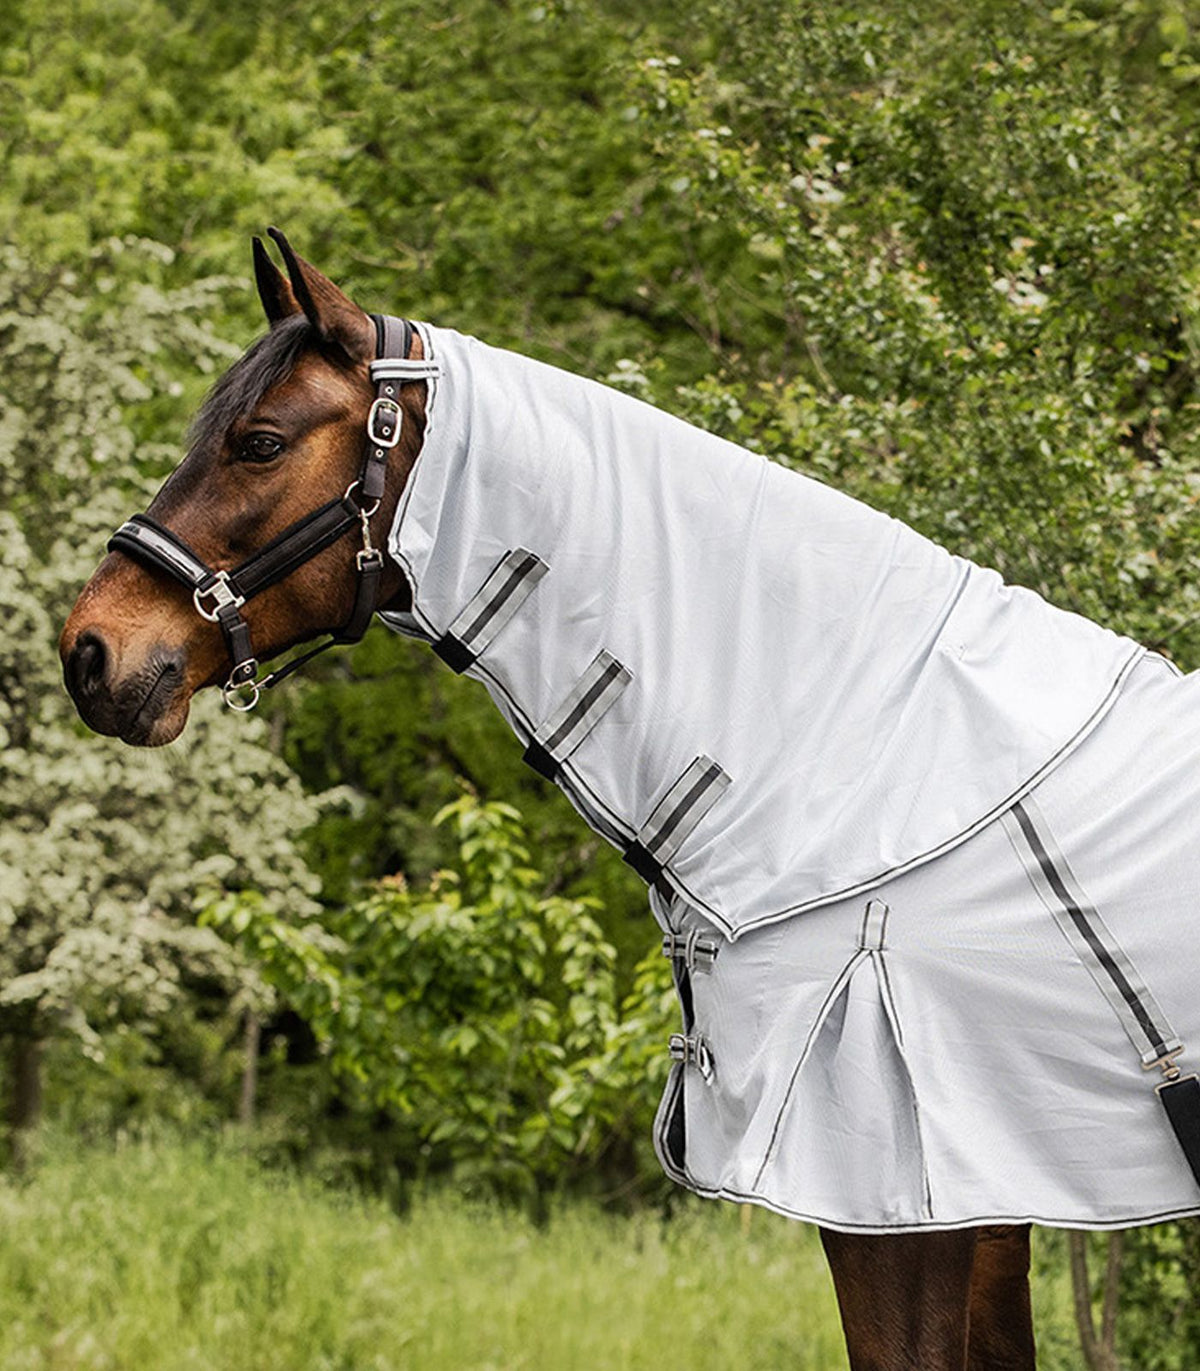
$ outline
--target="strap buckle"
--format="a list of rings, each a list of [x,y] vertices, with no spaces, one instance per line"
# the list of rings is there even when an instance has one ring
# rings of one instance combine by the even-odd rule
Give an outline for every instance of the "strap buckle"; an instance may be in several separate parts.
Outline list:
[[[395,447],[399,441],[402,427],[402,410],[396,401],[386,397],[375,398],[369,411],[366,423],[366,430],[369,440],[376,446],[389,449]]]
[[[220,611],[231,606],[237,608],[245,603],[245,597],[235,591],[226,571],[222,570],[215,573],[214,579],[208,585],[196,588],[193,592],[193,600],[196,610],[205,620],[215,623],[219,621]],[[211,596],[214,603],[213,610],[206,609],[202,601]]]
[[[668,1048],[670,1058],[685,1065],[696,1065],[705,1081],[710,1081],[714,1073],[714,1061],[706,1040],[699,1034],[674,1033],[669,1037]]]
[[[1177,1060],[1183,1053],[1184,1049],[1182,1045],[1169,1051],[1154,1061],[1142,1064],[1143,1070],[1147,1071],[1156,1070],[1161,1070],[1163,1079],[1155,1086],[1156,1091],[1161,1091],[1163,1087],[1174,1083],[1182,1079],[1182,1072]]]
[[[702,971],[711,972],[719,951],[719,943],[713,939],[701,937],[699,928],[694,928],[686,933],[669,932],[663,935],[662,946],[663,955],[671,960],[682,959],[690,972]]]
[[[365,509],[360,509],[360,514],[362,541],[362,547],[356,554],[356,563],[357,569],[361,574],[369,567],[381,567],[383,562],[382,551],[374,546],[371,535],[370,522],[370,517],[378,507],[378,500],[369,512]]]

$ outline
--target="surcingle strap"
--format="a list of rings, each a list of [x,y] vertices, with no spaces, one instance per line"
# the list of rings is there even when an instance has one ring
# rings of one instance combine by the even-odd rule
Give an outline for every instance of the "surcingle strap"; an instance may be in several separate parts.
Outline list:
[[[1200,1184],[1200,1080],[1195,1073],[1165,1081],[1156,1087],[1166,1111],[1169,1121],[1196,1180]]]
[[[562,764],[613,704],[632,679],[632,673],[606,650],[601,650],[588,666],[578,681],[558,707],[538,729],[522,757],[525,762],[551,781],[555,780]]]
[[[519,548],[506,553],[477,592],[450,625],[448,631],[432,644],[433,650],[454,670],[460,674],[471,666],[513,616],[549,569],[533,552]]]
[[[623,855],[623,859],[649,883],[655,881],[689,835],[730,785],[731,779],[715,761],[702,755],[696,758],[658,803]]]

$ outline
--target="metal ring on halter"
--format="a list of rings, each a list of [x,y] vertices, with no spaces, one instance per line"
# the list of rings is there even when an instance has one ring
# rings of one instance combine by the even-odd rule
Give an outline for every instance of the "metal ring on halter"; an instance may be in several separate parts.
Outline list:
[[[368,509],[359,507],[359,514],[364,519],[369,519],[376,513],[380,506],[382,500],[378,499]],[[361,480],[356,478],[347,488],[343,495],[343,499],[348,499],[353,491],[361,487]]]
[[[254,709],[258,703],[261,692],[259,683],[252,681],[234,683],[231,679],[224,684],[222,691],[226,705],[237,712],[248,712]],[[248,697],[241,693],[250,691]]]

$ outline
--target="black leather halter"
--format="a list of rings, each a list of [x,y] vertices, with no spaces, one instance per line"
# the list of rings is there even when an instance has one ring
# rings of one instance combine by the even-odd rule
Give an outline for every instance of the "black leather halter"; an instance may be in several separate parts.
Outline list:
[[[383,496],[389,455],[400,439],[403,415],[398,396],[401,384],[439,375],[437,362],[407,359],[414,332],[409,321],[390,316],[374,315],[378,353],[369,370],[377,391],[367,417],[365,450],[360,474],[343,495],[324,504],[296,522],[231,570],[209,567],[182,538],[146,514],[137,514],[120,526],[108,542],[108,551],[120,551],[150,569],[161,571],[191,589],[197,613],[222,629],[233,668],[222,690],[227,705],[239,711],[254,709],[262,689],[270,688],[319,653],[335,645],[357,642],[364,634],[376,609],[383,567],[383,553],[372,544],[370,522]],[[357,578],[355,602],[349,620],[321,644],[299,655],[258,681],[259,664],[252,650],[250,628],[240,610],[247,601],[288,576],[357,526],[361,529],[362,546],[356,556]]]

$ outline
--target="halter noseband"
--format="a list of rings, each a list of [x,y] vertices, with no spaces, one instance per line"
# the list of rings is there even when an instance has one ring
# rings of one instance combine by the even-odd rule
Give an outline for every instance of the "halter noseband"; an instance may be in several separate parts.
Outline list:
[[[369,522],[383,497],[389,455],[400,439],[403,417],[398,390],[405,382],[436,377],[441,369],[435,361],[408,359],[414,329],[406,319],[374,314],[378,354],[369,371],[377,392],[367,417],[364,457],[359,476],[342,495],[302,517],[233,569],[215,569],[207,565],[182,538],[149,516],[138,513],[119,527],[106,546],[191,588],[196,612],[221,628],[233,665],[222,691],[227,704],[237,711],[254,709],[262,689],[268,689],[330,646],[358,642],[365,633],[377,605],[384,555],[372,542]],[[361,528],[362,546],[356,555],[357,577],[355,602],[349,620],[323,643],[304,652],[258,681],[259,664],[252,649],[249,625],[240,612],[245,603],[325,550],[356,525]]]

